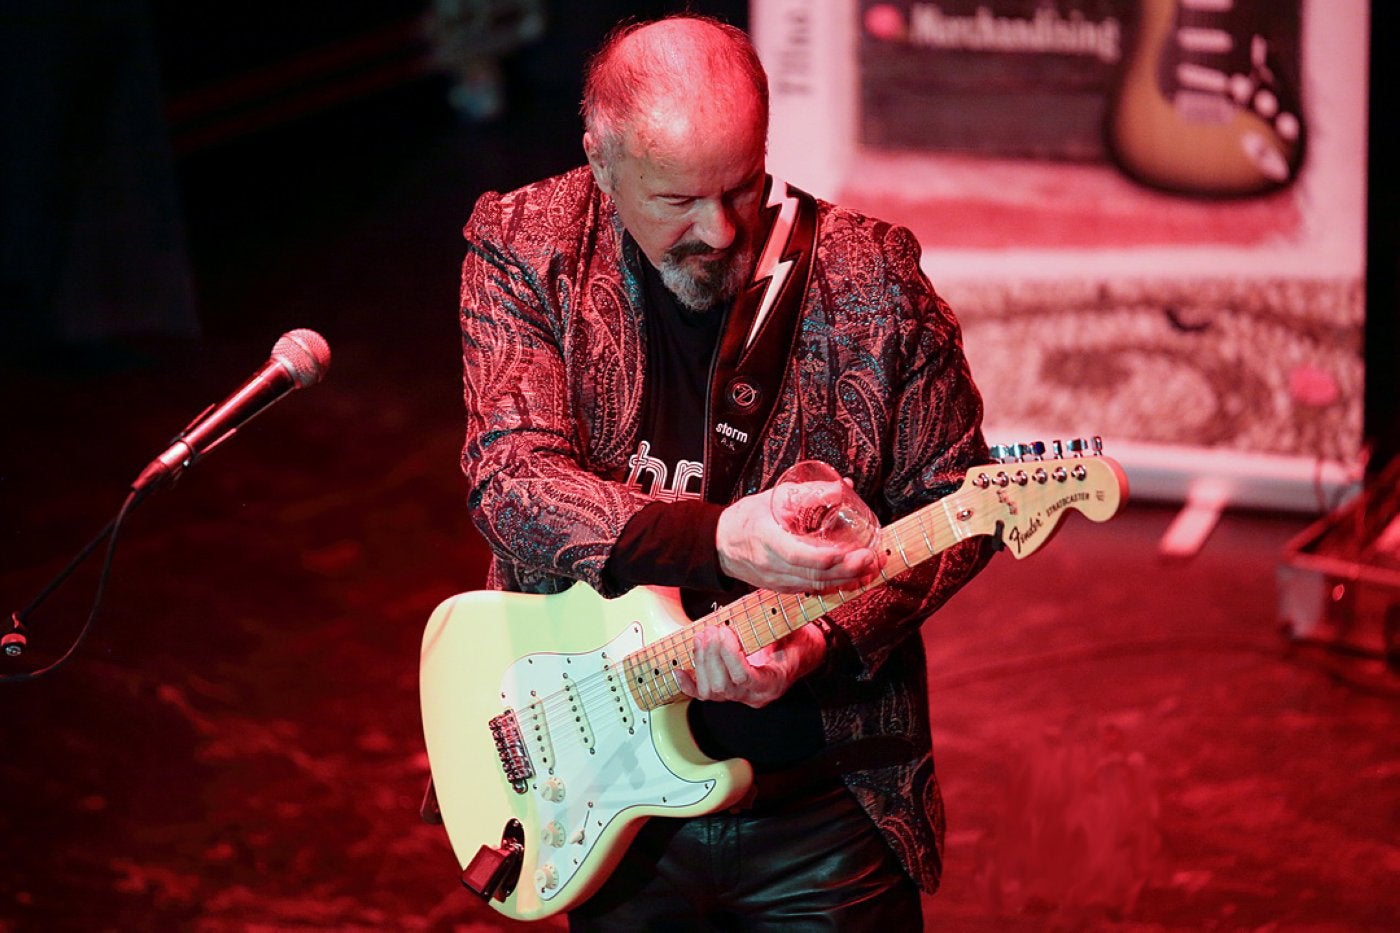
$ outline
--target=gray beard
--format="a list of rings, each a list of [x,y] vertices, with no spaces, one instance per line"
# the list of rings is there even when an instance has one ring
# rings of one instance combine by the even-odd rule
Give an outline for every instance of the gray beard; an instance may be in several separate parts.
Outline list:
[[[698,274],[693,274],[681,265],[681,260],[669,254],[665,257],[659,271],[663,284],[685,308],[695,312],[709,311],[734,298],[747,281],[749,271],[754,261],[752,250],[746,246],[722,259],[704,264]]]

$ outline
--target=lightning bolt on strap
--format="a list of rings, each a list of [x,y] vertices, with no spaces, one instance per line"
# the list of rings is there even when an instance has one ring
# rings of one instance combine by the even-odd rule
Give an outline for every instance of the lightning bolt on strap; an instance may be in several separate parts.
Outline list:
[[[755,448],[780,393],[814,259],[818,208],[814,197],[769,175],[762,211],[763,244],[751,284],[737,297],[726,319],[711,379],[706,422],[705,499],[724,504],[732,499],[738,479]]]
[[[798,198],[792,195],[786,183],[771,177],[765,208],[770,211],[776,207],[777,212],[762,253],[755,267],[753,286],[763,288],[762,296],[747,335],[744,346],[746,351],[751,347],[773,307],[794,265],[792,260],[783,258],[798,211]]]

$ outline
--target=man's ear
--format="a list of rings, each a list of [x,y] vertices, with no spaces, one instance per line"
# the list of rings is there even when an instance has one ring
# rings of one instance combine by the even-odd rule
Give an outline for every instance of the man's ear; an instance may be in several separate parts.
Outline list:
[[[605,194],[612,195],[611,177],[607,165],[602,156],[601,148],[589,133],[585,132],[583,138],[583,147],[594,178],[597,185]]]

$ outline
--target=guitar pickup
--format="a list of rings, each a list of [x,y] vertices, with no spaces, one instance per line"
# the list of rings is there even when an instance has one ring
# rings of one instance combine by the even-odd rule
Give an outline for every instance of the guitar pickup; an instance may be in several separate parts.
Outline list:
[[[565,675],[563,686],[561,692],[568,707],[568,712],[572,713],[575,729],[582,744],[592,754],[595,750],[595,739],[587,713],[586,704],[575,682]]]
[[[523,828],[519,821],[512,819],[507,823],[499,846],[482,845],[477,853],[463,870],[461,878],[462,885],[486,901],[493,899],[503,901],[514,891],[520,875],[524,849],[523,842]]]

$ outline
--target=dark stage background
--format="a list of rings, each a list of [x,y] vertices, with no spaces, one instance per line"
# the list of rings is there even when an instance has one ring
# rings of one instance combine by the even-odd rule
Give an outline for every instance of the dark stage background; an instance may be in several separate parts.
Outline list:
[[[6,133],[3,397],[0,461],[0,609],[21,608],[117,510],[127,484],[188,420],[260,366],[278,335],[297,326],[319,329],[335,354],[326,383],[290,397],[133,514],[122,533],[100,618],[72,664],[40,682],[0,685],[0,930],[499,929],[507,926],[456,884],[457,868],[442,832],[416,817],[427,769],[418,726],[416,667],[420,629],[438,600],[481,584],[485,552],[466,520],[458,459],[460,386],[455,304],[460,229],[478,192],[511,187],[578,163],[577,76],[583,54],[629,4],[549,5],[546,35],[504,62],[506,109],[494,122],[469,123],[448,107],[448,79],[423,67],[427,51],[411,25],[422,4],[34,4],[1,17],[8,55],[4,121],[31,134]],[[950,818],[945,890],[925,903],[933,929],[1385,929],[1400,912],[1400,791],[1394,679],[1375,661],[1288,642],[1280,631],[1274,571],[1308,516],[1230,512],[1193,561],[1164,563],[1155,552],[1173,510],[1137,502],[1106,527],[1071,516],[1053,544],[1023,564],[1003,556],[926,627],[936,739]],[[96,558],[33,617],[29,654],[0,662],[10,675],[54,659],[79,631],[96,581]]]

